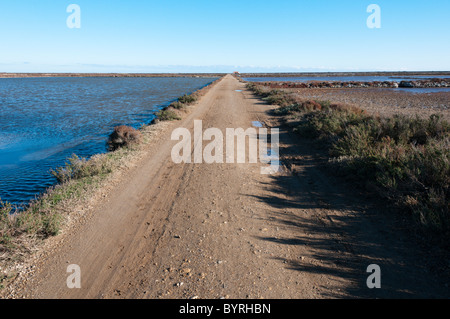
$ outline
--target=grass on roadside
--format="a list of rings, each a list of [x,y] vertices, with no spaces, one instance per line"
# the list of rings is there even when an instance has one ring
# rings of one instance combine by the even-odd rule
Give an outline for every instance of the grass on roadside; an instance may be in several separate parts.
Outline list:
[[[190,105],[194,103],[198,100],[199,96],[199,92],[195,92],[188,95],[186,94],[178,98],[177,101],[173,102],[168,106],[160,111],[156,114],[157,118],[157,121],[168,121],[181,120],[181,116],[179,116],[180,111],[184,110]]]
[[[196,93],[193,93],[188,95],[186,94],[178,98],[177,101],[171,103],[169,106],[175,109],[180,110],[184,109],[188,106],[194,103],[198,100],[198,97]]]

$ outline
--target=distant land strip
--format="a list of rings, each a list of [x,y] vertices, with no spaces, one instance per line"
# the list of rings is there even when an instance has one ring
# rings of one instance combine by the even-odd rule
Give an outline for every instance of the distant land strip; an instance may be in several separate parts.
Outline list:
[[[401,77],[408,76],[450,76],[450,71],[393,71],[385,72],[379,71],[381,72],[315,72],[307,73],[309,72],[289,73],[241,73],[240,76],[245,78],[254,77],[311,77],[344,76],[403,76]]]
[[[0,78],[21,78],[44,77],[221,77],[225,75],[225,73],[12,73],[0,72]]]
[[[238,73],[242,78],[259,77],[311,77],[346,76],[400,76],[404,77],[411,76],[450,76],[450,71],[395,71],[383,72],[378,72],[297,72],[269,73]],[[20,73],[0,72],[0,78],[19,78],[42,77],[221,77],[229,73]]]

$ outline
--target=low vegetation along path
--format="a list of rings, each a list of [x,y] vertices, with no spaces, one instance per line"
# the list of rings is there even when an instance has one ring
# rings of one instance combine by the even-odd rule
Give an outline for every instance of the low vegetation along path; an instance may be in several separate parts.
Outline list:
[[[91,217],[74,231],[64,235],[61,243],[37,263],[21,292],[24,297],[45,298],[325,298],[336,297],[448,297],[448,288],[439,280],[439,274],[432,274],[414,245],[383,214],[355,196],[321,170],[309,145],[300,143],[299,139],[281,128],[280,134],[280,153],[286,166],[283,172],[271,175],[261,175],[260,168],[265,164],[175,164],[171,159],[171,149],[178,141],[171,141],[171,132],[178,127],[184,127],[193,132],[195,118],[203,121],[203,129],[214,127],[225,133],[226,128],[250,128],[253,121],[262,121],[269,127],[278,125],[268,112],[271,108],[246,90],[245,84],[228,75],[206,93],[184,120],[169,123],[137,167],[131,169],[106,197],[95,205]],[[381,270],[381,289],[367,288],[367,266],[378,264]],[[78,264],[81,272],[81,288],[68,289],[66,282],[68,276],[67,265]]]

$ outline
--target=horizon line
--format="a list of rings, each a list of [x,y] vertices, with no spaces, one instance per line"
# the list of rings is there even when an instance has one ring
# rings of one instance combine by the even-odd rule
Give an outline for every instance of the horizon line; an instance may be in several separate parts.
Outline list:
[[[316,74],[320,73],[324,74],[329,73],[440,73],[450,73],[450,70],[428,70],[424,71],[414,70],[366,70],[342,71],[328,71],[275,71],[277,70],[269,71],[247,71],[241,72],[238,70],[231,72],[224,72],[216,71],[210,70],[212,71],[206,71],[188,72],[184,71],[176,72],[178,71],[158,72],[98,72],[72,72],[74,71],[66,72],[62,71],[60,72],[48,71],[50,72],[42,71],[21,71],[17,72],[5,71],[0,71],[0,74],[6,74],[10,75],[19,74],[134,74],[138,75],[153,74],[232,74],[236,72],[243,74]]]

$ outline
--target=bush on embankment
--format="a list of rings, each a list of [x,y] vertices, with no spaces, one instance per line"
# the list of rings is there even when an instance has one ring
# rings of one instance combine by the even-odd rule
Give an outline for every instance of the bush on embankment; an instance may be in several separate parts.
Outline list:
[[[183,112],[191,105],[198,101],[200,98],[202,96],[214,85],[222,79],[220,78],[211,83],[196,91],[190,94],[185,94],[177,99],[177,100],[171,103],[167,106],[156,113],[156,118],[152,121],[155,123],[162,121],[172,121],[181,120]]]
[[[127,147],[133,144],[139,143],[141,139],[141,133],[137,130],[131,127],[122,125],[120,126],[116,126],[113,131],[109,136],[107,143],[109,151],[114,151],[119,148],[123,147]]]
[[[185,109],[188,106],[192,104],[198,100],[198,98],[195,93],[188,95],[186,94],[178,98],[177,101],[173,102],[169,105],[169,108],[173,108],[179,110]]]
[[[427,119],[397,115],[390,117],[379,117],[368,115],[358,107],[335,104],[325,101],[303,101],[288,92],[266,88],[253,84],[247,86],[270,103],[280,105],[274,110],[275,114],[293,117],[299,121],[294,130],[303,136],[319,139],[329,152],[331,165],[333,170],[383,197],[388,199],[403,210],[409,212],[421,230],[429,230],[429,234],[448,247],[447,239],[450,234],[450,124],[436,114]]]
[[[178,115],[174,110],[170,108],[166,108],[166,109],[161,110],[156,114],[157,118],[156,117],[157,121],[168,121],[181,120],[181,116]]]

